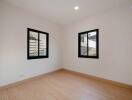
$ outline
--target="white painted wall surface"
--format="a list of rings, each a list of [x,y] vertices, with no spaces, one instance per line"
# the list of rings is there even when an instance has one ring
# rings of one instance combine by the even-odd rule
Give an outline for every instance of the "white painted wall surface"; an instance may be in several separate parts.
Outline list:
[[[23,10],[5,3],[0,2],[1,5],[0,8],[1,9],[0,14],[2,18],[0,18],[0,22],[3,21],[3,23],[0,23],[0,26],[2,26],[3,32],[0,28],[0,38],[2,39],[0,43],[1,48],[0,49],[0,76],[1,74],[0,81],[0,86],[6,85],[21,80],[38,75],[52,71],[57,69],[61,67],[61,46],[60,42],[61,38],[61,29],[58,25],[48,21],[47,20],[33,14],[31,14]],[[42,31],[49,32],[49,58],[42,59],[28,60],[27,59],[27,27],[32,28]]]
[[[1,81],[2,73],[2,57],[1,59],[2,51],[2,40],[3,30],[3,26],[2,28],[3,24],[3,16],[2,15],[4,14],[0,13],[0,24],[1,22],[0,27],[0,84],[2,80]],[[0,2],[0,12],[2,12],[2,4]]]
[[[65,32],[63,36],[64,38],[63,53],[63,64],[64,68],[79,72],[80,72],[108,79],[132,85],[132,36],[132,10],[129,5],[125,7],[125,6],[120,8],[95,16],[70,25],[65,26]],[[78,33],[81,32],[90,30],[98,28],[99,30],[99,55],[100,53],[99,59],[82,58],[78,58]]]

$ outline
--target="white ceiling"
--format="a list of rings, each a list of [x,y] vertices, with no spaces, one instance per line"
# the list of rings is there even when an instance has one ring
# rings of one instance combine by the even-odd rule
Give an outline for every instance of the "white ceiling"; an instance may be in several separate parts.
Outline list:
[[[12,4],[29,11],[44,17],[48,19],[49,20],[53,21],[60,24],[66,24],[74,22],[82,19],[86,17],[89,17],[93,15],[101,13],[125,4],[129,2],[131,0],[3,0],[5,1]],[[73,10],[74,6],[78,6],[81,8],[77,11]]]

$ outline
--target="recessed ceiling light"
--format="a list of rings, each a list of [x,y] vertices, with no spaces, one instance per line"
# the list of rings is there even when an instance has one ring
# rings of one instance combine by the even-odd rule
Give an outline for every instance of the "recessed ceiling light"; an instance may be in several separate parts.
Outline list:
[[[75,10],[79,10],[79,6],[75,6],[74,9]]]

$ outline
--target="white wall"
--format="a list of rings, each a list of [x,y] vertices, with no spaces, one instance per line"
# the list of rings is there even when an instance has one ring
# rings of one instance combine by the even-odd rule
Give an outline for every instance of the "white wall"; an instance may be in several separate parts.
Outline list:
[[[0,10],[0,17],[4,17],[2,18],[0,18],[0,22],[3,21],[3,23],[0,23],[0,47],[1,45],[0,52],[0,86],[6,85],[23,79],[35,76],[41,74],[49,72],[57,69],[61,67],[61,46],[60,42],[61,38],[61,30],[60,26],[54,23],[52,23],[48,21],[47,20],[33,14],[31,14],[23,10],[5,3],[2,3],[1,1]],[[27,29],[28,27],[47,32],[49,32],[49,58],[42,59],[28,60],[27,59]]]
[[[3,18],[2,13],[0,13],[0,24],[1,22],[0,27],[0,84],[1,82],[2,70],[1,71],[2,67],[1,65],[2,65],[1,53],[2,55],[2,48],[1,50],[2,46],[2,35],[3,33],[2,22],[3,24],[2,20],[3,22],[2,18],[3,20],[2,16]],[[2,12],[2,6],[0,2],[0,12]]]
[[[129,5],[128,7],[123,7],[107,12],[104,13],[81,21],[70,25],[65,26],[65,34],[63,35],[64,39],[63,54],[63,64],[64,68],[79,72],[80,72],[96,76],[112,80],[132,85],[132,36],[132,10]],[[78,32],[88,31],[89,30],[95,29],[98,28],[100,32],[99,33],[99,52],[100,56],[99,59],[82,58],[78,58]]]

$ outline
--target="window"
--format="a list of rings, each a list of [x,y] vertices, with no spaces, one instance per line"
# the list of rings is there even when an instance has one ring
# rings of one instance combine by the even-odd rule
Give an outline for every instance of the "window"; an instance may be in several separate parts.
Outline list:
[[[27,50],[28,48],[27,53],[27,58],[30,59],[44,58],[48,58],[48,52],[49,42],[48,44],[49,40],[49,34],[45,32],[40,31],[29,28],[27,28]]]
[[[98,37],[99,33],[99,29],[94,29],[96,30],[92,30],[84,32],[78,33],[78,57],[89,58],[99,58],[99,41]]]

